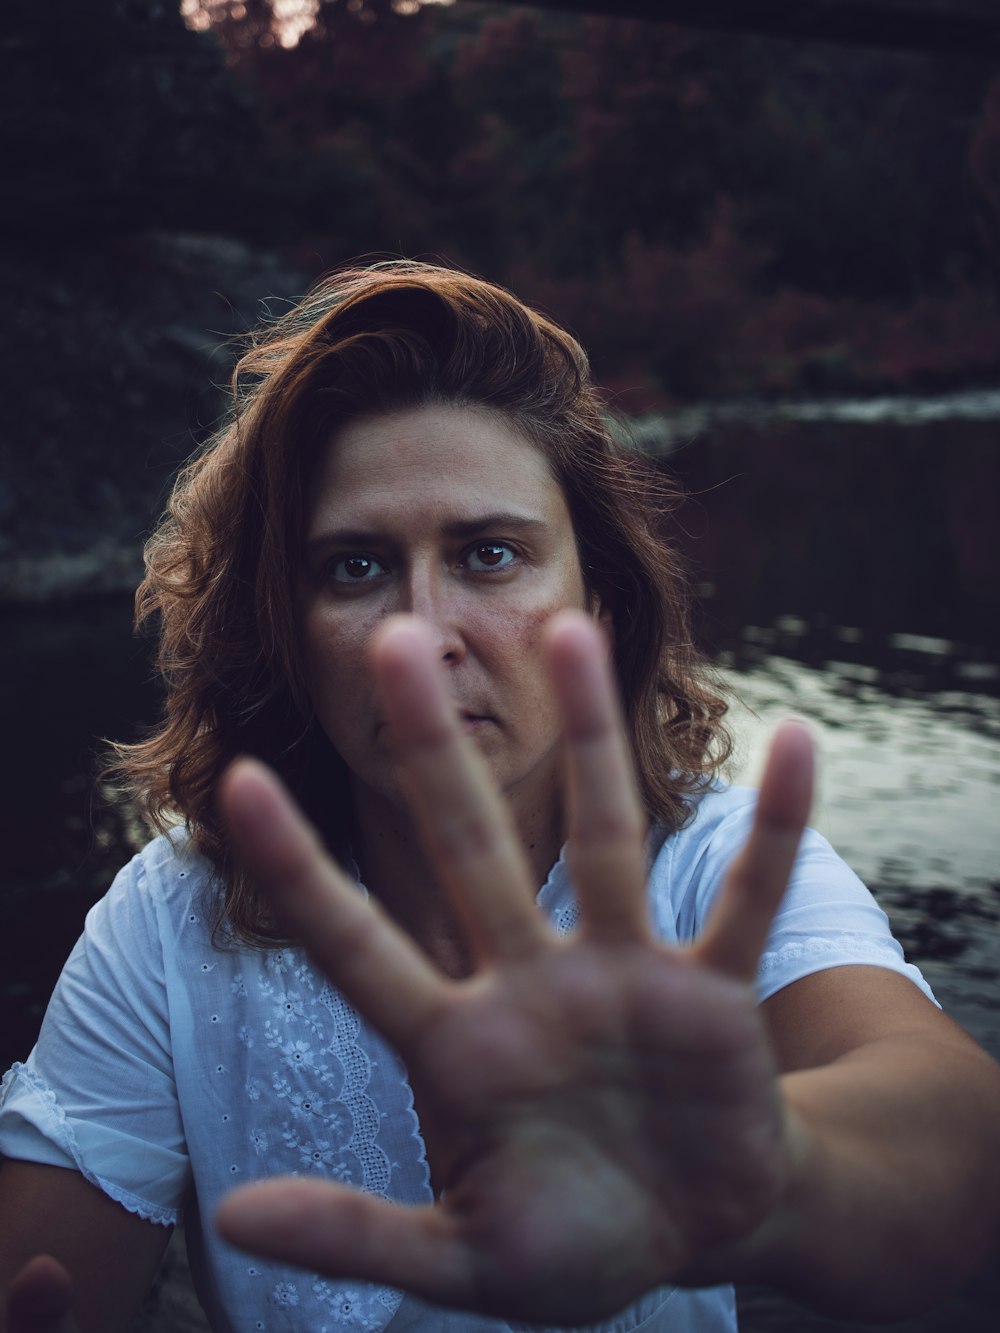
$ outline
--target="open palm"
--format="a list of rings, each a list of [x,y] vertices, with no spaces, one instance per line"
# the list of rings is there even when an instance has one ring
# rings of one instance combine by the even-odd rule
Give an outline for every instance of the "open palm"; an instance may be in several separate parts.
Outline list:
[[[703,1256],[750,1231],[779,1200],[789,1169],[788,1136],[779,1085],[751,986],[757,961],[787,880],[809,804],[811,753],[806,733],[794,726],[779,732],[764,781],[753,833],[727,877],[706,933],[688,950],[669,949],[652,938],[646,906],[644,828],[600,633],[586,618],[566,613],[551,628],[548,658],[566,732],[570,781],[568,857],[581,908],[581,924],[571,936],[559,937],[534,906],[535,889],[507,811],[471,743],[461,735],[428,639],[416,622],[395,622],[382,634],[375,660],[404,785],[444,887],[464,923],[477,967],[468,979],[450,980],[332,865],[270,773],[249,761],[233,766],[221,794],[237,846],[294,930],[337,986],[396,1047],[408,1067],[439,1195],[435,1206],[403,1208],[327,1181],[273,1180],[231,1194],[218,1213],[222,1233],[239,1245],[325,1273],[388,1282],[432,1302],[533,1321],[576,1323],[610,1314],[644,1291],[696,1269]]]

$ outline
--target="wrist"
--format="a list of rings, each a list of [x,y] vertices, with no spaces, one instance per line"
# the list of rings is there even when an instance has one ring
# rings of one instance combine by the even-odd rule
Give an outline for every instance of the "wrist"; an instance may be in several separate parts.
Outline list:
[[[792,1098],[785,1095],[783,1111],[784,1171],[772,1202],[762,1217],[740,1236],[716,1246],[696,1257],[674,1280],[685,1286],[705,1286],[723,1283],[761,1283],[788,1288],[788,1274],[793,1274],[805,1257],[801,1242],[806,1229],[811,1193],[820,1170],[819,1162],[824,1149]],[[788,1075],[779,1082],[785,1084]]]

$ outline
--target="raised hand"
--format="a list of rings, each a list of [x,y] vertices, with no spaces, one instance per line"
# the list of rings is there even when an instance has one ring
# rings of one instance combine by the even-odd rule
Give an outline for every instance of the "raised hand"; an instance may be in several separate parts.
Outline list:
[[[378,642],[375,664],[405,788],[441,880],[467,930],[477,970],[465,980],[450,980],[332,865],[271,774],[247,760],[232,767],[221,796],[238,850],[272,895],[275,907],[345,996],[397,1047],[410,1073],[441,1198],[433,1207],[403,1208],[330,1182],[276,1179],[233,1193],[218,1211],[219,1229],[235,1244],[318,1271],[400,1285],[428,1301],[533,1321],[575,1324],[611,1314],[642,1292],[700,1269],[708,1255],[751,1233],[780,1202],[791,1168],[790,1135],[775,1070],[751,986],[760,951],[787,880],[809,804],[812,748],[802,727],[788,726],[775,738],[750,841],[732,867],[705,935],[689,949],[668,948],[653,939],[646,911],[644,825],[619,722],[603,638],[587,618],[566,612],[550,627],[549,660],[567,738],[569,858],[583,916],[575,933],[562,938],[543,920],[517,835],[472,743],[462,735],[429,640],[415,621],[391,622]]]

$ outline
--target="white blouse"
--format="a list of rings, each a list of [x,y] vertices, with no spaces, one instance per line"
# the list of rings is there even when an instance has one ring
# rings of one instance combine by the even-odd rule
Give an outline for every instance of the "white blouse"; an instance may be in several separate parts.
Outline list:
[[[432,1194],[424,1148],[404,1065],[297,947],[263,950],[213,943],[209,870],[178,835],[153,841],[120,872],[108,894],[93,909],[53,994],[36,1048],[5,1076],[0,1103],[0,1152],[7,1156],[75,1168],[124,1207],[157,1224],[172,1225],[184,1208],[197,1290],[214,1328],[222,1333],[324,1333],[345,1330],[507,1333],[527,1325],[430,1307],[394,1289],[307,1273],[240,1254],[217,1237],[210,1219],[230,1187],[275,1174],[311,1174],[334,1179],[404,1205],[430,1202]],[[813,971],[848,964],[872,964],[905,974],[933,999],[918,970],[907,964],[871,894],[817,833],[807,833],[758,974],[760,1000]],[[716,789],[704,796],[692,825],[669,837],[655,830],[651,839],[650,908],[657,932],[667,942],[691,941],[701,929],[725,869],[747,834],[756,793],[747,789]],[[733,1293],[729,1287],[692,1291],[663,1286],[594,1328],[602,1333],[725,1333],[736,1328]],[[538,902],[559,930],[570,931],[579,914],[562,857],[539,892]]]

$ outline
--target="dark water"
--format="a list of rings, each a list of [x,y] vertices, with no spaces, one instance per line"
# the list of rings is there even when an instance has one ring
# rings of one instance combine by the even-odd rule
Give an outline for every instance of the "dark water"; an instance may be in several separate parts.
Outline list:
[[[812,719],[820,742],[822,777],[816,822],[875,890],[912,959],[921,965],[948,1011],[1000,1058],[1000,698],[1000,542],[994,517],[1000,484],[996,423],[975,418],[910,422],[736,421],[689,423],[669,461],[695,496],[680,514],[680,535],[696,568],[700,591],[699,632],[743,702],[732,714],[741,743],[738,775],[754,775],[769,726],[791,711]],[[143,835],[125,815],[100,800],[94,776],[99,736],[131,737],[156,715],[157,699],[145,649],[130,638],[130,599],[116,597],[0,612],[0,710],[7,761],[3,804],[5,852],[0,883],[5,925],[0,937],[1,1057],[3,1068],[30,1048],[51,986],[89,908]],[[901,1327],[915,1333],[978,1333],[1000,1325],[1000,1271],[991,1263],[953,1302]],[[758,1291],[742,1292],[742,1327],[753,1330],[841,1328]]]
[[[761,627],[752,627],[740,654],[742,670],[727,669],[727,679],[742,701],[732,712],[740,745],[738,775],[749,781],[759,772],[769,732],[781,718],[793,714],[808,718],[817,737],[820,759],[819,798],[813,820],[871,887],[890,917],[909,958],[920,966],[946,1011],[1000,1059],[1000,828],[997,817],[1000,788],[1000,699],[970,690],[920,690],[918,657],[909,660],[906,688],[878,682],[897,673],[891,662],[884,668],[832,659],[824,665],[801,663],[761,648]],[[930,1313],[894,1326],[915,1333],[992,1333],[1000,1323],[1000,1261],[993,1258],[957,1296]],[[842,1327],[781,1300],[765,1289],[741,1293],[741,1328],[760,1331],[787,1330],[811,1333]],[[939,675],[941,663],[931,654],[925,668],[929,680]]]
[[[688,431],[672,425],[666,462],[692,497],[679,514],[678,535],[700,574],[700,641],[717,648],[739,647],[746,625],[773,632],[787,617],[801,621],[806,632],[796,635],[792,656],[860,661],[905,675],[909,667],[905,635],[963,646],[958,658],[946,649],[936,664],[920,653],[914,663],[918,687],[944,685],[953,666],[966,684],[988,679],[996,689],[1000,630],[1000,538],[995,517],[1000,487],[1000,411],[991,419],[971,414],[941,421],[927,404],[922,412],[838,413],[806,420],[772,413],[736,419],[692,419]],[[647,425],[646,439],[655,443],[655,429]]]
[[[699,639],[719,661],[742,704],[732,714],[742,744],[737,776],[755,777],[770,725],[792,712],[811,719],[820,745],[820,785],[814,821],[877,894],[909,953],[922,965],[951,1012],[1000,1057],[1000,809],[1000,527],[994,518],[1000,493],[999,393],[932,399],[842,404],[830,411],[808,403],[760,409],[757,416],[694,412],[644,427],[646,444],[662,443],[666,463],[690,496],[676,517],[677,534],[697,575]]]
[[[0,1031],[0,1060],[5,1068],[31,1048],[51,985],[80,930],[86,910],[103,893],[141,834],[130,820],[101,799],[96,775],[102,737],[134,737],[144,719],[153,720],[158,706],[145,650],[131,638],[131,598],[115,598],[5,611],[0,616],[0,716],[6,759],[2,807],[4,856],[0,884],[5,926],[0,937],[0,992],[4,1022]]]
[[[697,413],[646,429],[646,443],[668,445],[666,462],[691,496],[678,515],[678,535],[699,578],[698,638],[720,661],[741,704],[732,713],[740,744],[736,777],[754,779],[772,726],[790,712],[810,719],[820,746],[820,785],[814,821],[873,889],[912,960],[920,965],[946,1010],[1000,1059],[1000,546],[996,512],[1000,483],[997,394],[943,413],[940,403],[861,405],[845,413],[773,412],[751,419]],[[990,1333],[1000,1326],[1000,1261],[997,1255],[950,1302],[895,1327],[914,1333]],[[764,1333],[782,1329],[810,1333],[854,1326],[816,1316],[759,1288],[740,1292],[741,1329]]]

